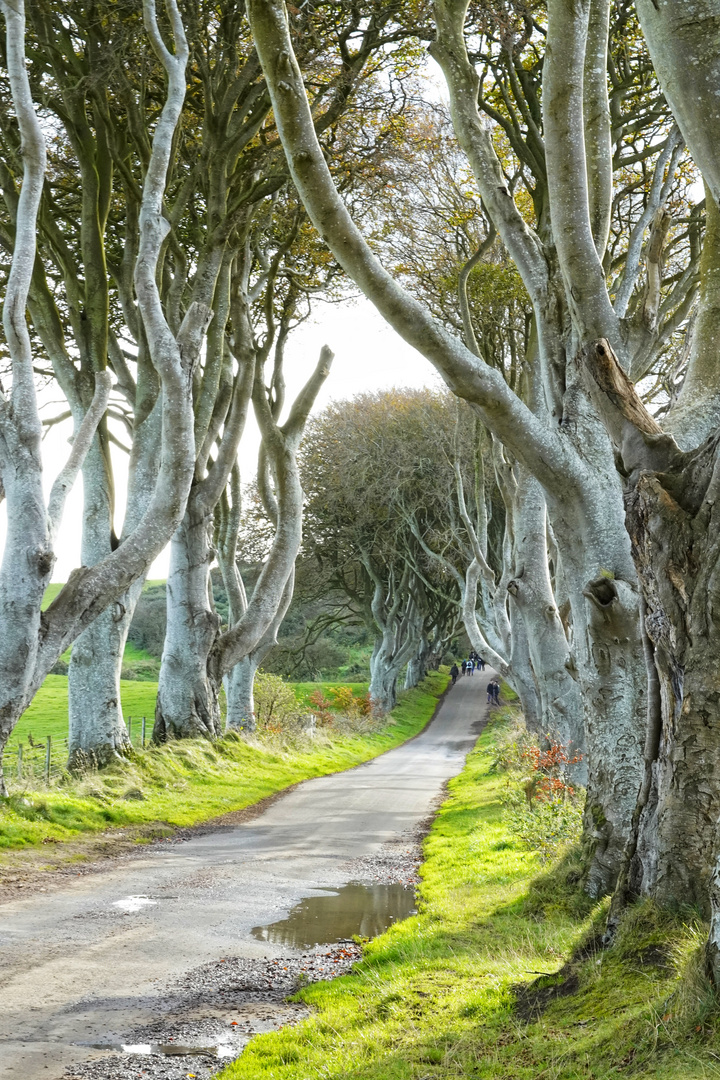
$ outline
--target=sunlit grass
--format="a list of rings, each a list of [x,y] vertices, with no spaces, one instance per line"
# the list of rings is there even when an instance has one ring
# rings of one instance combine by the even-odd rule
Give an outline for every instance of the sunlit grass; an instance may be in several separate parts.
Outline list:
[[[462,775],[450,784],[450,794],[426,842],[420,915],[395,926],[369,945],[356,974],[306,988],[300,996],[317,1011],[306,1023],[254,1039],[239,1060],[220,1073],[220,1080],[424,1080],[468,1077],[497,1080],[603,1080],[624,1075],[671,1080],[720,1077],[717,1001],[702,970],[702,931],[692,913],[661,914],[647,902],[629,912],[614,948],[603,950],[597,938],[604,925],[606,903],[593,904],[581,891],[581,855],[573,850],[548,871],[509,834],[503,822],[500,798],[504,779],[491,771],[493,731],[486,732]]]

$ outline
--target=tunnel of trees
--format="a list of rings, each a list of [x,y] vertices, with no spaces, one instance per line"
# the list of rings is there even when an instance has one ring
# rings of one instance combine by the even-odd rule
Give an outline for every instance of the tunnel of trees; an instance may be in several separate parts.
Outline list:
[[[720,546],[716,512],[720,479],[720,195],[720,6],[683,0],[490,0],[486,3],[322,0],[296,8],[279,0],[155,1],[0,0],[6,31],[0,51],[0,158],[3,324],[0,399],[0,493],[8,518],[0,575],[0,756],[18,719],[69,646],[69,764],[112,761],[129,749],[119,693],[125,643],[145,632],[160,663],[155,740],[220,736],[222,686],[231,730],[253,731],[253,682],[259,667],[310,672],[337,662],[346,628],[368,647],[371,699],[379,712],[394,707],[399,680],[412,687],[462,636],[515,688],[530,730],[555,734],[582,759],[587,892],[613,896],[607,938],[635,897],[697,905],[709,919],[708,965],[720,981]],[[315,409],[334,357],[327,346],[295,397],[286,393],[293,334],[322,300],[339,300],[361,292],[440,375],[445,389],[377,391]],[[82,561],[44,610],[66,495],[83,474]],[[46,482],[42,430],[68,418],[74,430],[67,458]],[[256,480],[239,474],[238,452],[252,410],[261,438]],[[150,600],[143,588],[150,566],[169,543],[168,584]],[[116,507],[117,450],[126,455],[127,504]]]

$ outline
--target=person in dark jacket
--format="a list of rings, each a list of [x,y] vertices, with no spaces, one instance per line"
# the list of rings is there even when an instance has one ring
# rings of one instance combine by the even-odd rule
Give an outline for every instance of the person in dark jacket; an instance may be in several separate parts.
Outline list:
[[[452,666],[450,672],[452,683],[453,686],[457,679],[459,674],[459,670],[455,662]]]
[[[463,676],[466,674],[467,664],[466,660],[463,659],[461,663],[462,674]]]
[[[487,686],[487,703],[494,704],[494,683],[491,679]]]
[[[495,704],[499,705],[500,684],[497,678],[493,680],[493,699]]]

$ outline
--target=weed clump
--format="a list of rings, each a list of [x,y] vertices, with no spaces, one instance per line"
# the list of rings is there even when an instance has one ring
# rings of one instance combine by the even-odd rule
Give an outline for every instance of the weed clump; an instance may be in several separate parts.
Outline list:
[[[504,819],[510,833],[519,839],[526,849],[535,853],[543,865],[553,861],[581,839],[585,796],[584,790],[571,783],[571,768],[581,761],[581,755],[574,753],[549,732],[542,741],[519,725],[517,719],[493,750],[492,770],[505,774],[506,782],[503,798]]]

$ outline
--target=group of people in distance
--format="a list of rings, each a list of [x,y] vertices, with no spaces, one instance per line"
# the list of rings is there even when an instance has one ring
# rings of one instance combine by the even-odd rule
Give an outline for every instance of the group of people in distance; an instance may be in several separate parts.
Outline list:
[[[483,670],[485,666],[485,660],[473,651],[469,655],[468,659],[461,660],[461,671],[458,666],[454,661],[450,671],[453,685],[461,673],[463,676],[467,674],[472,675],[474,670]]]
[[[463,659],[459,668],[455,661],[451,667],[450,672],[453,686],[461,673],[464,677],[467,674],[472,676],[474,670],[482,671],[485,667],[485,660],[474,651],[471,651],[467,660]],[[498,678],[494,677],[487,685],[487,703],[499,705],[499,701],[500,683]]]

